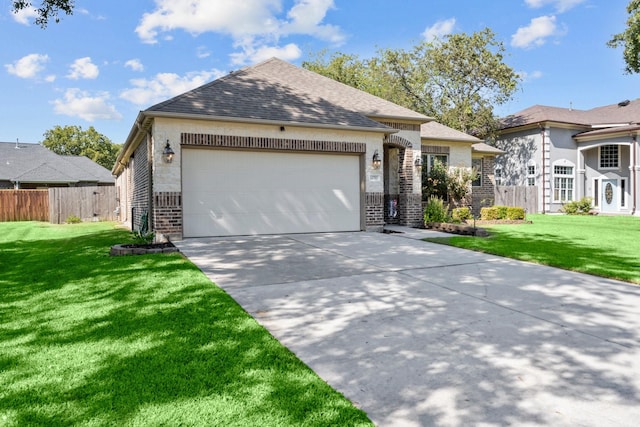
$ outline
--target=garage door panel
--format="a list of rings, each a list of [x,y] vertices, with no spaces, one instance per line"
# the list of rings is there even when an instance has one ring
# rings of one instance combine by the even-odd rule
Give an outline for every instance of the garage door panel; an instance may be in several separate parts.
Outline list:
[[[183,149],[183,224],[185,237],[254,234],[270,234],[339,231],[355,231],[360,229],[360,176],[358,156],[315,154]]]

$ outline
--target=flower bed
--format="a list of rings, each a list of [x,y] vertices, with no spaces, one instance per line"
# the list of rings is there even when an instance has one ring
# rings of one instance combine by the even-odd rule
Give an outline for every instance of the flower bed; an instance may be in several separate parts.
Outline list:
[[[481,228],[475,227],[472,225],[462,223],[460,224],[452,223],[434,222],[426,223],[426,227],[433,230],[455,234],[464,235],[484,237],[488,236],[488,232]]]

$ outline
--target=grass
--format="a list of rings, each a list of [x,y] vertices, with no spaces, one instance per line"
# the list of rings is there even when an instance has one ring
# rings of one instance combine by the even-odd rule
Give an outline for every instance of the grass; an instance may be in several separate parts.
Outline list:
[[[223,291],[212,283],[191,263],[179,254],[162,254],[122,257],[109,257],[109,246],[131,240],[130,234],[111,223],[97,223],[57,226],[44,223],[0,223],[0,410],[0,426],[40,425],[53,426],[143,426],[153,425],[286,426],[371,425],[366,415],[323,381],[257,323]]]
[[[488,238],[450,237],[442,239],[427,239],[430,241],[537,263],[614,279],[640,284],[640,218],[627,216],[570,216],[548,215],[528,215],[533,224],[511,225],[492,225],[486,227],[492,236]]]

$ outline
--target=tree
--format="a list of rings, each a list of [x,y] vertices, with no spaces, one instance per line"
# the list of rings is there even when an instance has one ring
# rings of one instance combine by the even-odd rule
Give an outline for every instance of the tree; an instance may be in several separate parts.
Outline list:
[[[614,35],[607,45],[612,48],[623,47],[623,57],[626,64],[625,68],[625,72],[629,74],[636,73],[640,73],[640,0],[631,0],[627,7],[627,11],[629,15],[627,22],[627,27],[624,32]]]
[[[50,19],[54,19],[56,23],[60,21],[60,12],[63,12],[67,15],[72,15],[74,7],[75,7],[74,0],[42,0],[40,6],[41,7],[35,7],[32,1],[26,0],[13,0],[12,5],[12,10],[15,14],[24,9],[28,9],[35,8],[37,13],[35,23],[45,29]]]
[[[377,56],[368,60],[361,60],[356,56],[339,53],[325,61],[323,52],[312,61],[302,63],[304,67],[413,110],[431,116],[444,125],[484,138],[492,133],[497,127],[497,119],[494,115],[494,107],[509,101],[518,87],[519,79],[515,71],[504,62],[505,49],[503,44],[495,39],[494,33],[488,28],[470,35],[463,33],[449,35],[431,42],[420,42],[409,51],[389,49],[379,50]]]
[[[63,155],[85,156],[108,169],[111,170],[115,162],[118,153],[120,149],[120,145],[112,143],[107,137],[97,132],[93,126],[89,127],[86,131],[79,126],[55,126],[54,128],[45,132],[42,144],[49,149],[58,154]]]

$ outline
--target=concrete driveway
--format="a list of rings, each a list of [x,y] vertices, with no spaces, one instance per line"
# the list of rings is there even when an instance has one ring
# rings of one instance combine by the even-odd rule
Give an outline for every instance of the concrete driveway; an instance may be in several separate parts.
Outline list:
[[[402,234],[348,233],[195,239],[178,242],[179,249],[322,378],[361,408],[380,426],[502,426],[506,425],[601,426],[636,426],[640,424],[640,286],[638,286],[418,241],[420,230]]]

